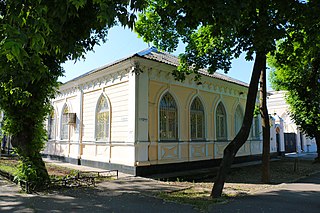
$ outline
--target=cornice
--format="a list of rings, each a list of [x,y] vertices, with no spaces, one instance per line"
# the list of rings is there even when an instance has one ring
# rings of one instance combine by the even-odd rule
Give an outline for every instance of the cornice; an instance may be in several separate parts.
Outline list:
[[[192,74],[185,77],[187,78],[182,82],[175,80],[170,71],[166,71],[162,69],[145,67],[149,74],[149,80],[158,81],[165,83],[188,87],[208,92],[212,92],[223,95],[245,99],[249,88],[239,85],[238,85],[221,80],[205,76],[202,76],[201,80],[201,84],[197,84],[194,80],[195,75]]]

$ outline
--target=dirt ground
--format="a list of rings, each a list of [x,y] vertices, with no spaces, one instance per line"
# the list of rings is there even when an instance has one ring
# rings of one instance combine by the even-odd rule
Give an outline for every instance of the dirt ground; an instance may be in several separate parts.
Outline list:
[[[246,195],[253,194],[257,192],[261,192],[276,186],[282,183],[290,183],[296,181],[296,180],[310,175],[320,171],[320,163],[314,164],[309,160],[285,159],[281,159],[270,163],[270,170],[271,182],[268,184],[263,184],[261,181],[261,165],[254,165],[237,168],[233,168],[226,181],[223,193],[229,197]],[[209,196],[212,188],[215,176],[213,176],[206,178],[205,174],[203,179],[196,178],[192,182],[192,177],[188,177],[188,181],[183,181],[181,182],[173,181],[169,183],[174,184],[182,184],[190,188],[189,192],[191,193],[198,192],[198,194],[202,194],[204,196]]]

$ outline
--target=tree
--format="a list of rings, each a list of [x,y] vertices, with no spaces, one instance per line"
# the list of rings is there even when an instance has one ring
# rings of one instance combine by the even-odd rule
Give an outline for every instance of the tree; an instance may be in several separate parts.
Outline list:
[[[208,72],[213,73],[219,68],[227,72],[231,65],[231,60],[238,57],[242,52],[246,52],[246,59],[251,60],[255,54],[255,61],[247,97],[245,113],[243,123],[239,132],[224,150],[224,154],[217,177],[212,190],[211,196],[216,197],[221,196],[226,176],[229,171],[234,158],[237,152],[246,141],[249,135],[252,122],[260,74],[265,68],[267,54],[275,50],[275,41],[286,37],[286,29],[290,24],[290,20],[301,14],[299,8],[303,3],[293,0],[274,0],[276,1],[255,0],[237,1],[233,0],[227,1],[222,0],[212,1],[202,1],[198,0],[192,1],[179,1],[169,0],[155,1],[149,0],[147,10],[140,16],[135,28],[138,33],[146,42],[152,42],[161,49],[171,51],[175,49],[180,39],[187,44],[185,53],[180,56],[180,65],[177,70],[173,73],[176,78],[180,80],[184,80],[185,76],[192,73],[198,74],[198,70],[204,68],[208,68]]]
[[[289,105],[290,116],[304,133],[310,137],[314,137],[316,141],[318,157],[314,160],[320,163],[320,76],[320,18],[319,16],[320,12],[319,3],[316,1],[309,1],[306,9],[305,16],[301,18],[299,27],[292,27],[290,30],[290,36],[286,39],[280,42],[276,54],[269,57],[268,62],[272,69],[270,80],[271,80],[272,86],[275,90],[287,90],[286,96],[286,100]]]
[[[59,65],[69,59],[77,59],[83,56],[86,51],[92,50],[94,45],[105,40],[109,28],[119,23],[132,28],[135,17],[135,11],[143,7],[143,1],[115,0],[55,0],[51,1],[39,0],[27,0],[23,1],[13,0],[0,1],[0,107],[5,113],[6,117],[4,129],[8,134],[12,135],[12,144],[20,158],[21,164],[18,179],[32,181],[35,187],[43,185],[48,179],[48,174],[41,157],[40,152],[47,138],[43,125],[50,109],[50,99],[54,97],[58,85],[57,78],[63,74],[63,68]]]

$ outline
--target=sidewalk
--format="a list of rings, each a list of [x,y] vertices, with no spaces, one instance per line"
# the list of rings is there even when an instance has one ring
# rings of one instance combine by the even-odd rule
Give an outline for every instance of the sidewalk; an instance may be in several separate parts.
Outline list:
[[[171,185],[166,182],[162,182],[147,178],[137,177],[120,173],[118,180],[100,183],[95,187],[66,189],[53,191],[49,193],[31,194],[27,194],[20,192],[17,186],[5,180],[0,175],[0,212],[101,212],[127,213],[132,212],[150,212],[154,213],[166,212],[187,213],[200,212],[189,205],[164,201],[154,196],[155,193],[184,189],[185,187],[177,184]],[[295,183],[283,184],[273,187],[266,191],[243,197],[237,198],[225,204],[213,205],[209,208],[209,212],[279,212],[283,213],[290,212],[319,212],[320,206],[320,173],[318,173]],[[102,171],[104,170],[44,159],[46,162],[55,164],[73,169],[84,171]]]
[[[320,173],[318,173],[306,178],[300,180],[295,183],[282,184],[274,188],[264,192],[255,193],[255,194],[238,198],[226,204],[212,206],[209,212],[215,213],[219,212],[227,213],[231,212],[244,213],[292,213],[296,212],[301,213],[316,213],[320,212]]]
[[[293,152],[295,153],[287,153],[286,152],[285,157],[290,158],[304,159],[309,160],[313,160],[317,157],[317,153],[315,152],[307,152],[299,153]]]
[[[153,213],[162,212],[172,212],[183,213],[188,212],[192,213],[197,211],[190,205],[179,204],[171,202],[167,202],[155,197],[155,193],[184,189],[184,186],[175,185],[171,185],[166,182],[157,181],[152,179],[132,176],[127,174],[119,173],[119,179],[105,182],[99,183],[95,187],[66,189],[54,191],[47,194],[43,193],[37,194],[27,194],[19,192],[19,187],[5,180],[0,175],[0,212],[89,212],[112,212],[116,213],[137,212],[148,213],[152,211]],[[105,170],[66,163],[44,159],[46,162],[82,171],[105,171]]]

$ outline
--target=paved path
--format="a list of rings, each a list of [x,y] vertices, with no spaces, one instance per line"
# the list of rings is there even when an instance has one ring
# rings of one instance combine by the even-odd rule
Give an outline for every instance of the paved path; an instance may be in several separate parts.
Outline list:
[[[144,213],[171,212],[183,213],[190,212],[190,213],[197,212],[191,205],[183,205],[171,202],[166,202],[160,199],[154,197],[152,193],[159,188],[161,190],[168,190],[173,188],[160,184],[154,183],[154,187],[151,187],[151,181],[138,178],[137,180],[128,179],[116,181],[109,184],[107,189],[102,186],[94,188],[87,188],[67,190],[61,190],[47,194],[29,195],[31,194],[20,193],[17,186],[5,180],[0,176],[0,212],[110,212],[119,213],[140,212]]]
[[[221,212],[226,213],[230,212],[245,213],[268,213],[293,213],[297,212],[302,213],[320,213],[320,173],[318,173],[309,177],[302,179],[296,183],[282,184],[268,191],[264,192],[257,193],[253,195],[240,198],[238,198],[226,204],[212,206],[209,212]]]
[[[163,191],[178,190],[184,187],[177,185],[172,186],[166,183],[149,179],[120,174],[119,180],[101,183],[95,188],[66,189],[52,192],[45,194],[27,194],[19,192],[19,188],[15,185],[5,180],[0,176],[0,212],[97,212],[132,213],[139,212],[156,213],[160,212],[187,213],[199,212],[189,205],[167,202],[154,197],[154,193]],[[257,213],[261,212],[284,213],[301,212],[320,213],[320,173],[318,173],[295,183],[287,184],[282,184],[264,192],[257,193],[253,195],[235,199],[226,204],[214,205],[209,208],[209,212],[238,212],[243,213],[252,212]],[[50,162],[75,169],[100,171],[98,169],[57,162]]]

